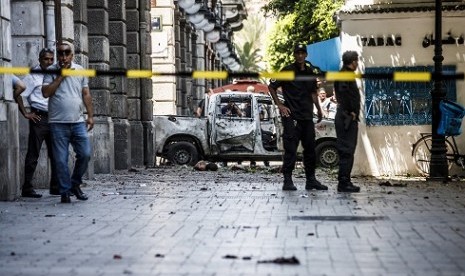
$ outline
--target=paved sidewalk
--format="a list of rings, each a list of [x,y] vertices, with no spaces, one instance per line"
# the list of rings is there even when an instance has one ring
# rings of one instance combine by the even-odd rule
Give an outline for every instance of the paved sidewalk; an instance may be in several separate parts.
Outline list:
[[[380,180],[372,178],[359,178],[354,181],[361,185],[363,191],[358,194],[337,194],[335,176],[333,172],[318,170],[317,177],[330,186],[329,191],[307,192],[303,190],[305,178],[294,178],[299,190],[294,192],[281,191],[281,175],[263,170],[252,173],[223,168],[216,172],[198,172],[186,167],[159,167],[152,169],[95,176],[83,189],[91,198],[84,203],[73,198],[73,204],[59,204],[60,197],[46,195],[46,190],[38,190],[45,195],[40,199],[20,199],[14,202],[0,202],[0,275],[279,275],[465,275],[465,181],[456,181],[448,184],[426,183],[420,179]],[[298,262],[300,264],[281,264],[283,260]]]

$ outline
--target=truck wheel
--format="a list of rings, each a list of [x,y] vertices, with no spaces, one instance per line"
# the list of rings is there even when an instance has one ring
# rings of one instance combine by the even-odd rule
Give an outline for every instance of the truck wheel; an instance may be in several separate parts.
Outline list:
[[[329,168],[338,166],[339,161],[339,157],[336,145],[337,145],[335,141],[324,141],[316,146],[315,153],[316,151],[317,162],[323,167]]]
[[[198,161],[198,153],[196,147],[192,143],[188,142],[177,142],[171,145],[170,145],[167,153],[167,157],[170,162],[175,165],[195,165]]]

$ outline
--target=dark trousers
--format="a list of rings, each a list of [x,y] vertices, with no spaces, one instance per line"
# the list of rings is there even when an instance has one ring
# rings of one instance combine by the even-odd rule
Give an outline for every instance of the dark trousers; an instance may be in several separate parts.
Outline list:
[[[297,158],[297,150],[300,141],[302,143],[303,151],[303,162],[307,179],[315,176],[316,159],[315,150],[315,132],[313,120],[294,120],[289,117],[282,117],[283,131],[283,141],[284,151],[282,171],[284,175],[290,175],[294,169]]]
[[[41,119],[39,122],[35,123],[31,120],[29,120],[29,127],[28,148],[25,160],[25,177],[23,187],[22,189],[25,190],[32,189],[32,180],[37,166],[41,148],[44,140],[47,146],[48,157],[50,158],[51,164],[51,170],[50,189],[58,189],[58,183],[55,170],[55,166],[52,151],[52,145],[51,134],[46,113],[40,113]]]
[[[350,177],[354,162],[354,155],[357,143],[358,129],[358,121],[352,121],[347,129],[345,129],[344,124],[344,118],[343,111],[338,109],[335,118],[335,126],[337,138],[337,145],[339,157],[339,164],[338,179],[339,183],[346,183],[350,182]]]

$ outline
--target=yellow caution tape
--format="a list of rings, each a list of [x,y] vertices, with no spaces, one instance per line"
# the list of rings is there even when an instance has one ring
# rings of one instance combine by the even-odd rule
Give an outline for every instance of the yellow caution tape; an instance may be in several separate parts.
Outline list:
[[[26,67],[0,67],[0,74],[9,74],[22,75],[26,75],[30,73],[30,68]]]
[[[279,80],[294,80],[295,78],[295,73],[292,71],[283,71],[281,72],[261,72],[259,73],[259,77],[264,78],[269,78]]]
[[[95,77],[96,75],[96,70],[92,69],[79,70],[69,69],[63,69],[62,71],[62,75],[65,76],[78,76],[91,77]]]
[[[353,81],[357,78],[361,78],[361,74],[357,74],[353,72],[327,72],[326,75],[326,80],[329,81]]]
[[[197,79],[204,79],[202,78],[209,79],[226,79],[228,76],[228,72],[226,71],[194,71],[192,75],[192,78]]]
[[[393,76],[393,80],[395,81],[414,82],[427,82],[431,81],[431,73],[427,72],[395,72]]]
[[[151,78],[152,76],[153,75],[151,70],[128,70],[126,76],[129,78]]]
[[[126,70],[126,78],[151,78],[154,76],[180,76],[191,77],[195,79],[226,79],[229,77],[237,77],[242,78],[246,76],[253,78],[259,77],[287,81],[297,80],[295,79],[306,80],[304,76],[296,76],[293,71],[271,72],[239,72],[217,71],[169,72],[153,72],[150,70]],[[430,82],[433,78],[433,74],[429,72],[395,72],[391,75],[388,74],[379,76],[375,74],[364,74],[349,72],[344,72],[332,71],[325,74],[326,81],[352,81],[358,78],[370,77],[378,79],[391,79],[396,82]],[[77,70],[65,69],[61,71],[63,76],[75,76],[96,77],[99,73],[106,76],[113,75],[121,76],[124,71],[118,71],[113,73],[110,71],[102,71],[93,69]],[[0,74],[5,74],[26,75],[31,73],[30,67],[0,67]],[[464,80],[463,73],[454,75],[455,80]],[[315,76],[308,76],[311,78],[317,77]],[[46,73],[45,70],[39,73]],[[38,70],[33,70],[35,74]]]

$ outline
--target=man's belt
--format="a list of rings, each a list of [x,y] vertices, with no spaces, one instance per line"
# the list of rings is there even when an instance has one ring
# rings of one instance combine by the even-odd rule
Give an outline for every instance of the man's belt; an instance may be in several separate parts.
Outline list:
[[[35,108],[31,108],[31,111],[40,116],[48,116],[48,112],[40,110]]]

